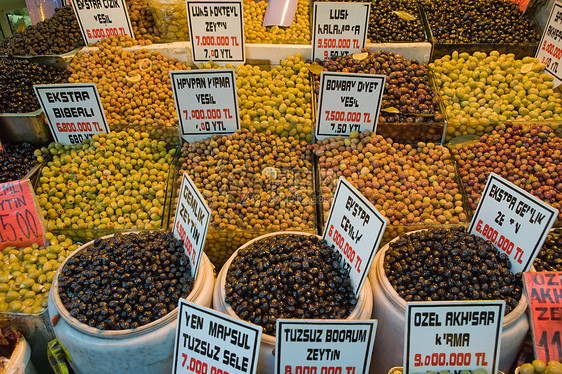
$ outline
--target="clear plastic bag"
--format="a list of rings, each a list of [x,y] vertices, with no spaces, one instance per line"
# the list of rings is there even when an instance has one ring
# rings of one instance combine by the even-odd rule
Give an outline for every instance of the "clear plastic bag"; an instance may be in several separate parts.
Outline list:
[[[154,20],[154,22],[159,32],[161,37],[164,42],[184,41],[189,41],[189,36],[186,4],[185,0],[149,0],[148,4]]]

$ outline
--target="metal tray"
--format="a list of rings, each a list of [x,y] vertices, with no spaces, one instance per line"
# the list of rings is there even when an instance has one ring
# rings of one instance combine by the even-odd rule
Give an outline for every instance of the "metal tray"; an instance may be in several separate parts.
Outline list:
[[[41,108],[33,112],[23,113],[4,113],[0,114],[0,133],[4,142],[27,142],[35,144],[43,144],[52,140],[52,136],[48,127],[45,116]]]

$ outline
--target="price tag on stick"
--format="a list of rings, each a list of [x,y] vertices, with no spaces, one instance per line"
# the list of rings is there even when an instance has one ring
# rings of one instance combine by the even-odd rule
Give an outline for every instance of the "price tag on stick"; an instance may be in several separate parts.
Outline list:
[[[187,0],[187,8],[189,32],[192,50],[192,55],[194,63],[205,62],[212,60],[215,62],[226,62],[243,64],[245,60],[243,12],[242,0],[206,1],[193,1]]]
[[[345,56],[351,53],[358,52],[365,46],[366,40],[367,28],[370,12],[370,3],[364,3],[317,2],[314,2],[313,17],[312,60],[327,60],[332,57],[336,57]]]
[[[542,272],[538,273],[528,272],[524,272],[524,287],[529,300],[529,308],[531,320],[531,330],[533,334],[533,338],[535,357],[543,362],[547,362],[551,360],[558,361],[562,360],[562,272]]]
[[[428,302],[410,302],[406,303],[404,354],[404,373],[424,373],[429,370],[438,372],[442,370],[452,371],[485,369],[487,373],[496,373],[498,366],[505,301],[450,301]]]
[[[101,132],[109,133],[109,129],[97,89],[94,83],[79,83],[77,84],[66,84],[34,85],[34,89],[47,119],[50,129],[55,141],[65,145],[80,144],[84,140],[91,138],[92,136]]]
[[[32,188],[31,183],[28,179],[14,181],[0,184],[0,251],[9,246],[14,246],[19,248],[26,247],[34,243],[45,246],[46,242],[45,238],[46,228],[40,207]]]
[[[111,36],[127,35],[134,38],[134,35],[125,0],[71,0],[72,5],[82,32],[86,45],[90,44]]]
[[[312,320],[278,319],[276,329],[277,333],[275,353],[275,374],[318,373],[365,374],[369,372],[369,367],[374,343],[377,320],[359,321],[335,320]]]
[[[176,331],[173,366],[173,374],[196,373],[252,374],[256,373],[262,331],[261,327],[193,303],[180,298],[178,310],[178,323]]]
[[[211,215],[211,211],[207,205],[203,197],[187,173],[184,172],[182,179],[173,227],[173,233],[174,237],[183,241],[186,255],[190,258],[191,264],[191,272],[194,279],[197,277],[200,262],[204,247]]]
[[[482,237],[491,241],[494,246],[509,256],[512,273],[524,272],[529,270],[558,214],[558,210],[545,203],[527,192],[495,174],[491,173],[484,189],[470,226],[469,233]]]
[[[318,140],[340,135],[347,136],[352,131],[362,132],[368,130],[375,133],[378,120],[386,77],[382,75],[374,75],[332,72],[321,72],[320,77],[320,85],[315,135]]]
[[[207,138],[214,134],[224,135],[233,133],[240,129],[240,120],[239,116],[235,74],[233,69],[214,70],[171,71],[170,74],[177,112],[179,117],[179,125],[180,137],[190,142]]]
[[[562,54],[562,3],[556,1],[553,5],[545,28],[535,56],[546,66],[545,70],[554,77],[554,87],[556,87],[562,83]]]
[[[344,178],[340,176],[327,222],[324,228],[323,237],[329,245],[333,245],[340,256],[340,260],[350,273],[351,282],[357,296],[361,289],[367,276],[370,267],[383,235],[387,222],[386,218],[374,208],[366,198],[362,195]]]

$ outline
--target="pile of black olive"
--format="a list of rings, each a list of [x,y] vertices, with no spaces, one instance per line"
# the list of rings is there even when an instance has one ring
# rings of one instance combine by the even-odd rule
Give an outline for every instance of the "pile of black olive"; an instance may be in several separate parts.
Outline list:
[[[394,42],[414,42],[426,40],[418,8],[416,3],[408,0],[370,0],[370,13],[367,36],[369,42],[373,43]],[[357,2],[365,3],[367,1],[359,0],[351,0],[351,2]],[[347,0],[336,0],[336,2],[350,2]]]
[[[68,5],[61,8],[57,8],[53,16],[32,26],[28,26],[24,31],[16,33],[10,37],[0,41],[0,55],[14,55],[18,56],[39,55],[52,55],[63,54],[85,45],[78,22],[71,6]]]
[[[40,106],[33,88],[34,84],[51,84],[67,82],[69,75],[68,70],[60,69],[50,66],[28,61],[29,60],[2,58],[0,61],[0,113],[24,113],[38,110]]]
[[[182,241],[175,239],[170,232],[143,232],[124,235],[119,234],[107,239],[96,239],[92,245],[70,258],[61,270],[58,280],[60,299],[71,315],[83,323],[101,330],[122,330],[140,327],[161,318],[176,308],[180,297],[187,297],[193,286],[189,260],[184,251]]]
[[[240,318],[263,327],[266,334],[275,335],[276,320],[280,318],[345,319],[356,306],[357,302],[350,280],[348,271],[340,265],[335,250],[324,241],[315,236],[284,234],[259,240],[238,251],[227,272],[225,289],[226,293],[225,300]]]
[[[427,64],[420,63],[414,59],[407,59],[400,55],[384,51],[370,52],[365,58],[357,59],[357,54],[333,58],[326,61],[317,61],[313,63],[323,66],[325,71],[334,72],[343,72],[387,75],[381,106],[381,110],[379,118],[379,123],[442,122],[443,118],[439,106],[439,97],[433,89],[429,80]],[[319,91],[320,83],[318,78],[315,82],[315,92]]]
[[[23,179],[28,172],[37,164],[37,159],[34,153],[35,147],[28,143],[10,144],[3,144],[4,152],[0,152],[0,183],[3,183],[16,180]]]
[[[421,231],[400,237],[397,241],[389,243],[389,247],[385,254],[383,266],[385,273],[393,287],[404,300],[409,301],[481,300],[505,300],[507,314],[516,307],[521,297],[522,289],[521,273],[513,274],[510,270],[510,263],[507,255],[498,251],[490,242],[473,235],[469,235],[464,227]]]
[[[555,228],[548,235],[536,258],[535,259],[533,264],[537,271],[551,271],[558,272],[562,271],[562,228]]]
[[[508,43],[515,44],[519,43],[538,42],[540,37],[536,30],[535,21],[519,10],[517,2],[508,0],[420,0],[428,19],[433,36],[438,42],[445,43]]]

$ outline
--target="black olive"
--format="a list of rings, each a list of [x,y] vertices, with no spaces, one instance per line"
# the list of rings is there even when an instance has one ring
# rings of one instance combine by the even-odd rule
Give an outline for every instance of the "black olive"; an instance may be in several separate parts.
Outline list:
[[[71,258],[61,270],[60,297],[66,309],[81,322],[100,329],[113,330],[135,328],[149,323],[167,314],[177,306],[178,298],[187,296],[193,284],[190,274],[189,261],[183,252],[178,253],[177,248],[181,246],[181,242],[173,238],[172,233],[158,232],[144,232],[139,234],[117,235],[108,239],[96,239],[92,246]],[[134,265],[136,270],[130,264],[138,257],[151,259]],[[182,257],[186,257],[183,265],[184,271],[177,272]],[[99,266],[101,260],[108,263],[108,268]],[[181,292],[173,285],[182,284]],[[96,281],[97,277],[108,282]],[[174,274],[178,274],[182,277],[177,279]],[[150,281],[142,282],[143,278]],[[107,301],[101,301],[103,296]]]

